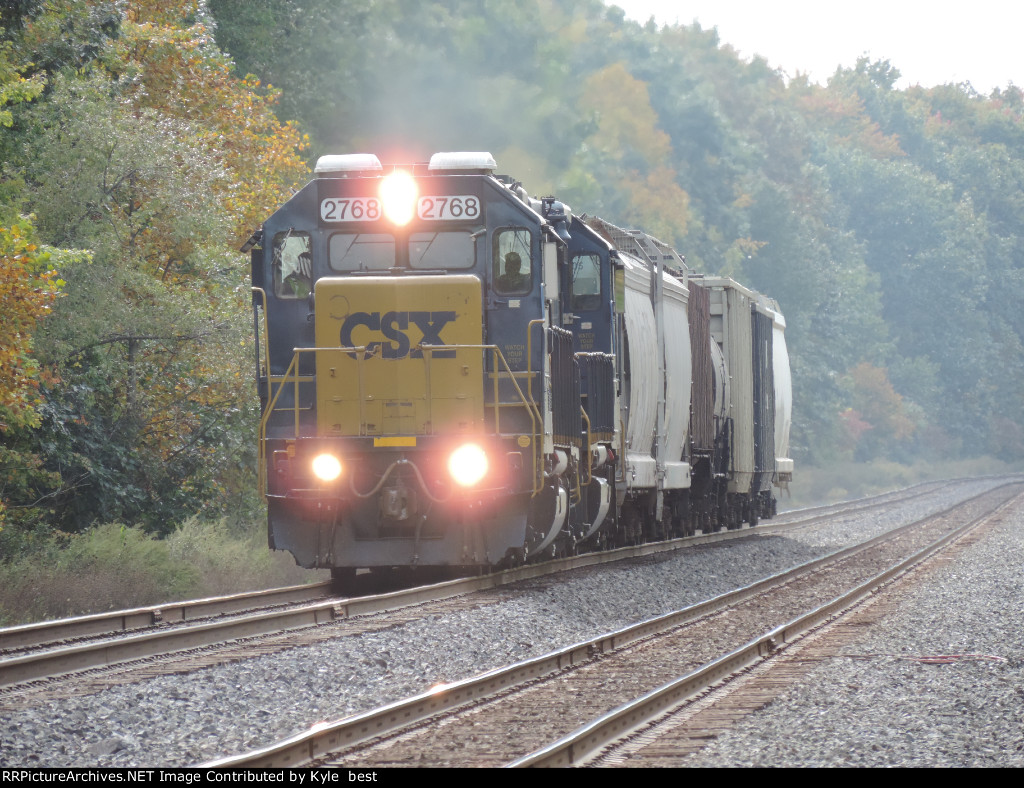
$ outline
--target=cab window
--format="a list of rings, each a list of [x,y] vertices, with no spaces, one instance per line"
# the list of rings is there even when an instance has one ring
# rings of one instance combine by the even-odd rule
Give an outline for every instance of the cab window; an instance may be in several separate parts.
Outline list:
[[[329,238],[329,264],[332,270],[342,272],[387,270],[395,265],[395,238],[388,234],[348,233],[336,233]]]
[[[526,294],[532,289],[533,279],[533,269],[531,253],[532,237],[529,230],[520,228],[498,230],[494,237],[494,290],[502,294]]]
[[[601,305],[600,257],[595,254],[581,254],[573,257],[572,266],[573,277],[572,286],[572,311],[581,311],[598,309]]]
[[[308,297],[312,288],[312,259],[310,234],[289,230],[274,236],[272,263],[275,295],[280,298],[289,298],[300,299]]]
[[[414,269],[465,269],[472,268],[475,262],[474,243],[469,231],[446,231],[444,232],[421,232],[411,233],[409,241],[410,267]]]

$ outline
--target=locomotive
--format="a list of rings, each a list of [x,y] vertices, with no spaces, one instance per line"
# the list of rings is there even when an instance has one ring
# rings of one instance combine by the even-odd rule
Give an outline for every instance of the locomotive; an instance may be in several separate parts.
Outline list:
[[[329,568],[339,585],[352,585],[357,572],[410,574],[433,567],[472,571],[757,522],[776,512],[776,492],[793,478],[788,448],[792,401],[784,319],[776,302],[725,278],[695,275],[676,251],[647,234],[574,212],[554,197],[532,198],[515,179],[499,175],[489,152],[435,153],[426,164],[384,166],[373,154],[328,155],[318,159],[312,180],[272,214],[242,249],[251,253],[258,391],[263,411],[259,427],[259,476],[267,502],[269,546],[291,552],[299,566]]]

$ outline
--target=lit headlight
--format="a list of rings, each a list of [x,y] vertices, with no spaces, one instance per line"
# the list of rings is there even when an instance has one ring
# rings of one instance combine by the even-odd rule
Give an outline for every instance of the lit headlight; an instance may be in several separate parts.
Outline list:
[[[335,480],[340,476],[342,469],[341,464],[337,457],[329,454],[321,454],[314,458],[312,462],[312,468],[313,472],[317,478],[324,482],[331,482]]]
[[[466,444],[455,450],[449,458],[448,469],[453,479],[461,486],[470,487],[478,483],[486,474],[488,470],[488,459],[486,453],[478,446],[474,444]]]
[[[411,221],[415,213],[418,190],[415,179],[408,173],[403,171],[396,171],[383,178],[380,188],[380,195],[385,216],[396,225],[403,226]]]

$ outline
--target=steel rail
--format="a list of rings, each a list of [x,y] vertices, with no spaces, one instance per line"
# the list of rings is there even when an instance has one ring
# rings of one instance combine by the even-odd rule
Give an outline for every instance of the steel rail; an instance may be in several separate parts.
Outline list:
[[[562,767],[578,765],[599,754],[602,750],[631,732],[703,692],[710,686],[726,677],[778,654],[790,645],[821,625],[836,619],[871,596],[882,586],[889,583],[1009,507],[1019,504],[1023,495],[1018,495],[988,512],[959,527],[920,550],[829,602],[765,633],[730,653],[605,714],[544,748],[509,763],[506,767]]]
[[[452,580],[440,583],[366,597],[332,598],[284,610],[266,610],[246,615],[176,628],[152,626],[153,616],[169,607],[148,608],[13,628],[27,631],[13,634],[41,636],[47,626],[57,625],[65,638],[93,634],[109,638],[0,658],[0,687],[18,683],[211,645],[240,638],[274,634],[288,630],[310,627],[355,616],[384,612],[490,589],[571,569],[597,565],[746,536],[757,533],[754,529],[704,535],[666,542],[658,542],[527,565],[496,573]],[[124,635],[121,623],[141,623],[148,631]],[[194,603],[184,603],[184,610],[196,611],[219,600],[200,600]],[[177,616],[183,608],[171,606]],[[240,602],[252,595],[237,595]]]
[[[108,636],[155,626],[163,626],[242,611],[258,607],[307,601],[330,595],[330,581],[161,604],[12,626],[0,628],[0,652],[41,646],[55,641],[91,637]],[[879,496],[785,512],[779,515],[811,515],[811,522],[818,522],[821,513],[827,514],[839,507],[854,507],[850,511],[859,511],[866,507],[877,506],[876,498],[910,491],[933,482],[926,482],[898,491],[889,492]],[[769,523],[763,521],[758,527],[757,533],[775,533],[777,528],[793,528],[805,522]],[[753,529],[736,531],[702,535],[715,537],[711,541],[748,535]],[[694,536],[685,545],[702,544],[702,536]],[[905,499],[926,495],[928,491],[914,493]]]
[[[43,645],[52,641],[86,637],[105,636],[156,626],[184,622],[251,609],[258,606],[269,606],[307,601],[330,594],[330,582],[293,586],[135,608],[0,628],[0,650],[6,651]]]
[[[485,698],[504,689],[557,673],[567,667],[590,661],[602,655],[702,618],[714,612],[733,606],[802,575],[814,572],[827,565],[865,551],[921,525],[917,520],[862,543],[844,548],[717,597],[529,660],[435,688],[428,692],[330,723],[319,723],[303,733],[246,754],[222,758],[203,765],[207,767],[276,768],[306,764],[339,749],[355,745],[398,728],[407,726],[474,700]],[[954,508],[959,508],[1012,483],[1007,483],[960,502]],[[745,535],[758,533],[759,527],[741,532]],[[707,535],[729,537],[737,531]]]
[[[110,638],[0,659],[0,686],[210,645],[242,637],[256,636],[316,625],[349,617],[383,612],[498,587],[559,572],[751,536],[772,535],[808,526],[845,511],[861,511],[894,503],[863,499],[821,509],[800,510],[813,516],[792,522],[767,524],[621,548],[601,553],[591,553],[379,595],[349,598],[328,597],[330,582],[202,599],[31,624],[0,629],[0,651],[43,647],[59,639]],[[319,598],[324,601],[289,610],[263,611],[244,616],[201,624],[189,622],[261,607],[307,602]],[[908,499],[928,494],[920,491]],[[174,630],[173,624],[189,624]]]

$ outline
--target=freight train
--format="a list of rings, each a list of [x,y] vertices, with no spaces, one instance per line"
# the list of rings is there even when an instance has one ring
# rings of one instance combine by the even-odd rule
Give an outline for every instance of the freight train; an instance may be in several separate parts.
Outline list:
[[[436,153],[428,163],[386,167],[371,153],[321,156],[312,180],[268,218],[242,249],[251,253],[258,389],[263,412],[259,427],[259,473],[268,508],[269,547],[290,552],[302,567],[329,568],[340,585],[350,585],[357,572],[406,575],[436,567],[478,572],[528,561],[756,523],[776,513],[776,492],[793,478],[788,451],[792,398],[784,319],[776,302],[727,278],[696,275],[673,249],[645,233],[574,212],[556,198],[535,199],[514,179],[499,175],[489,152]]]

